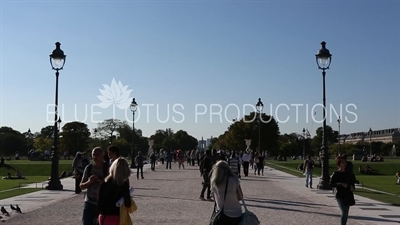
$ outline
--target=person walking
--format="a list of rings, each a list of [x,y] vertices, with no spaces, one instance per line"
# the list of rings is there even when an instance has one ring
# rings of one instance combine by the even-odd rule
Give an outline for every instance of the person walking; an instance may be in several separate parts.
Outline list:
[[[164,164],[166,155],[165,157],[165,150],[161,149],[160,148],[160,153],[159,157],[162,164],[163,166]]]
[[[243,198],[243,194],[240,186],[240,182],[238,178],[232,171],[229,166],[227,162],[221,160],[216,163],[213,168],[213,172],[211,178],[211,184],[213,195],[216,205],[217,210],[221,210],[222,215],[221,221],[217,224],[226,225],[237,225],[241,222],[242,212],[241,206],[239,201]]]
[[[312,178],[313,174],[314,162],[308,154],[304,163],[303,168],[303,172],[306,176],[306,182],[305,187],[310,187],[312,190]]]
[[[338,170],[334,172],[331,178],[330,182],[331,186],[336,188],[336,200],[341,211],[341,225],[346,225],[347,223],[350,207],[355,204],[355,201],[353,192],[355,189],[355,183],[356,179],[353,173],[347,172],[346,171],[347,162],[345,158],[339,156],[336,160],[338,168]]]
[[[154,171],[155,171],[155,167],[157,158],[155,153],[153,150],[153,152],[150,156],[151,170]]]
[[[173,155],[169,149],[166,154],[166,169],[171,169],[171,164],[173,159]]]
[[[139,173],[140,171],[141,178],[144,179],[143,172],[144,157],[142,156],[141,151],[139,151],[137,156],[135,157],[135,161],[137,168],[137,173],[136,171],[137,179],[138,181],[139,179]]]
[[[257,174],[260,175],[260,171],[262,176],[263,176],[264,168],[264,163],[265,157],[263,153],[261,152],[260,152],[257,157],[257,166],[256,164],[257,170]]]
[[[239,158],[236,156],[236,152],[234,151],[233,150],[231,156],[228,160],[228,164],[233,174],[234,174],[240,178],[239,171],[240,171],[239,167],[240,168]]]
[[[250,162],[251,156],[247,153],[249,152],[245,151],[242,157],[243,172],[246,178],[248,175]]]
[[[212,169],[212,167],[211,150],[206,150],[206,153],[201,162],[200,169],[201,175],[203,178],[202,186],[203,186],[201,191],[200,198],[202,200],[206,200],[204,197],[205,192],[207,189],[207,200],[211,200],[210,178],[210,174]]]
[[[76,194],[80,194],[81,192],[80,184],[82,179],[82,177],[85,167],[83,160],[82,154],[81,152],[77,152],[74,159],[72,164],[73,172],[75,180],[75,192]]]
[[[131,206],[131,200],[129,188],[129,176],[131,175],[131,171],[128,163],[126,159],[122,157],[113,160],[113,162],[110,167],[109,175],[105,179],[105,180],[100,186],[99,190],[99,194],[98,205],[99,215],[98,219],[99,225],[119,225],[120,219],[120,207],[116,207],[116,203],[122,198],[124,199],[124,206],[128,208]]]

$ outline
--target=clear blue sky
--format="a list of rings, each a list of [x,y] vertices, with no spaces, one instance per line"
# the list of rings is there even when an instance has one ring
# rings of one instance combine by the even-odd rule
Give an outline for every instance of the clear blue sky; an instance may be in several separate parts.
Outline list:
[[[35,132],[48,125],[53,118],[47,111],[55,111],[50,105],[54,104],[55,76],[49,64],[49,55],[55,47],[54,42],[59,41],[67,57],[64,70],[60,72],[59,89],[60,112],[63,122],[78,120],[86,122],[92,130],[98,121],[114,117],[122,120],[131,119],[132,115],[128,108],[126,117],[119,101],[113,113],[113,105],[105,108],[98,107],[100,91],[104,85],[111,85],[113,79],[127,87],[125,91],[114,87],[112,93],[125,93],[125,103],[135,97],[140,107],[135,126],[143,130],[144,136],[150,136],[157,129],[171,128],[176,131],[182,129],[199,139],[222,134],[229,125],[228,121],[238,117],[236,108],[227,105],[234,104],[240,107],[240,116],[253,110],[249,107],[243,111],[243,104],[255,104],[260,97],[265,105],[264,111],[278,118],[281,133],[300,132],[304,126],[312,133],[322,124],[312,121],[313,105],[322,103],[322,75],[315,62],[315,54],[319,50],[321,41],[325,41],[333,56],[331,67],[326,76],[327,103],[338,111],[343,106],[341,132],[345,133],[400,127],[400,1],[189,1],[114,1],[46,1],[2,1],[1,6],[0,111],[0,126],[9,126],[22,132],[30,129]],[[210,109],[218,113],[218,107],[210,108],[213,103],[222,107],[222,122],[216,114],[210,119]],[[328,114],[328,124],[337,129],[336,114]],[[159,119],[157,119],[157,107],[146,108],[143,104],[158,104]],[[322,108],[316,107],[316,119],[321,120]],[[296,122],[296,108],[290,104],[301,104]],[[204,111],[203,103],[206,107],[207,113],[196,116],[196,104],[199,113]],[[184,108],[176,106],[175,110],[183,114],[174,112],[172,106],[180,103]],[[277,105],[288,104],[289,109]],[[157,120],[167,120],[164,124]]]

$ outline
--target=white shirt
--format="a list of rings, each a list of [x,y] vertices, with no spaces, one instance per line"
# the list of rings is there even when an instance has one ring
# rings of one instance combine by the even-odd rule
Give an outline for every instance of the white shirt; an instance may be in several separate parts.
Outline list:
[[[235,175],[234,177],[230,177],[228,183],[226,197],[224,202],[224,196],[226,184],[225,182],[218,187],[213,187],[212,190],[214,194],[218,209],[220,209],[224,206],[224,214],[230,217],[234,218],[242,216],[242,211],[241,206],[237,197],[237,190],[240,184],[239,180]]]
[[[250,155],[246,153],[242,156],[242,160],[245,162],[249,162],[251,157],[250,156]]]

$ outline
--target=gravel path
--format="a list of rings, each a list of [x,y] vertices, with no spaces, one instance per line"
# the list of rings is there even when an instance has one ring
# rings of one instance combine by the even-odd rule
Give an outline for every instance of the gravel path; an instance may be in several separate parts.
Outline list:
[[[135,174],[131,178],[131,183],[135,188],[134,196],[139,210],[131,214],[134,225],[160,224],[169,225],[207,225],[214,203],[198,200],[201,188],[201,179],[197,167],[188,167],[184,170],[177,169],[177,164],[173,164],[173,170],[167,170],[162,166],[156,167],[157,172],[145,171],[145,180],[136,180]],[[339,224],[339,209],[331,204],[319,203],[318,199],[308,199],[302,196],[286,187],[282,187],[278,177],[271,177],[266,170],[266,177],[252,176],[242,179],[242,186],[248,208],[258,216],[262,224],[286,225],[291,224],[306,224],[322,222],[324,225]],[[77,225],[81,223],[83,200],[83,194],[52,204],[30,212],[14,216],[4,223],[8,225],[19,225],[23,224],[38,225],[46,224],[53,225]],[[349,220],[348,225],[358,224],[353,220]]]

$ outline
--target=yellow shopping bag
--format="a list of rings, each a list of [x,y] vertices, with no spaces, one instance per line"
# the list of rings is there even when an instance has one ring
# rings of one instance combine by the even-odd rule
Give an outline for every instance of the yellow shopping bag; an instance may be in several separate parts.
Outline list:
[[[135,212],[137,210],[137,206],[135,202],[131,196],[131,205],[128,209],[123,203],[120,207],[120,225],[133,225],[129,214]]]

